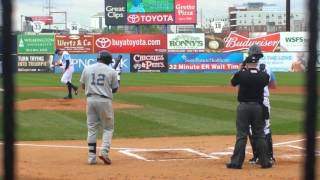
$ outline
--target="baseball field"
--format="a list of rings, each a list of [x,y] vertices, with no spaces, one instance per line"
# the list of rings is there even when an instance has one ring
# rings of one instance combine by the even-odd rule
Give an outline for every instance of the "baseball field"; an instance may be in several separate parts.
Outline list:
[[[121,78],[121,88],[114,98],[115,122],[115,129],[112,147],[110,156],[113,162],[112,166],[105,166],[100,162],[94,166],[87,165],[85,97],[82,91],[71,100],[63,100],[67,90],[60,82],[60,74],[43,74],[39,73],[29,74],[19,73],[16,77],[17,86],[16,107],[17,128],[16,163],[18,179],[189,179],[300,179],[303,171],[304,145],[305,141],[303,135],[304,103],[304,74],[296,73],[276,73],[278,89],[271,91],[271,113],[274,147],[276,162],[272,169],[260,169],[259,166],[249,164],[248,159],[252,157],[250,145],[247,146],[246,159],[242,170],[230,170],[225,168],[225,163],[229,160],[235,141],[236,94],[237,90],[229,85],[230,73],[175,74],[139,73],[123,74]],[[81,75],[74,74],[73,81],[77,86]],[[320,177],[319,167],[316,175]],[[320,148],[316,148],[318,156]]]

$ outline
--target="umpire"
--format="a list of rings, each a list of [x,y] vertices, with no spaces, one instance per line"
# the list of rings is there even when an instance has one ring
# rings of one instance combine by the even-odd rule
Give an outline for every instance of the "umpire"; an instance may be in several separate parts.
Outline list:
[[[246,68],[239,71],[240,72],[235,73],[231,80],[232,86],[239,86],[238,94],[238,98],[239,104],[237,110],[236,128],[237,128],[236,142],[234,150],[230,163],[226,164],[227,168],[237,169],[241,169],[245,158],[245,152],[247,140],[247,137],[249,133],[249,126],[252,125],[253,136],[255,140],[258,154],[262,168],[271,168],[272,164],[269,160],[267,154],[267,147],[264,139],[265,135],[263,130],[264,126],[263,111],[262,113],[263,92],[264,88],[269,82],[270,77],[267,73],[257,70],[257,64],[259,59],[253,56],[250,56],[245,59]]]

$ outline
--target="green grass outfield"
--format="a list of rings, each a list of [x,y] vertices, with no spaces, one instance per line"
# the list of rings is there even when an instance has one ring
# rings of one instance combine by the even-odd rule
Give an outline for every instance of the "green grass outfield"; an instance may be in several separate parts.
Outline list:
[[[115,102],[143,105],[144,109],[122,110],[115,110],[115,138],[125,137],[130,138],[170,136],[188,136],[211,135],[235,135],[235,112],[237,104],[236,98],[236,94],[212,93],[151,93],[128,92],[116,94],[114,100]],[[86,139],[86,117],[85,112],[31,110],[17,112],[17,140],[43,140],[66,139]],[[123,74],[121,82],[121,87],[130,86],[156,85],[161,86],[211,86],[216,85],[225,86],[229,86],[230,73],[175,74],[137,73],[132,74]],[[303,129],[303,95],[283,95],[275,94],[271,95],[272,111],[272,129],[275,134],[284,134],[301,133]],[[31,74],[21,73],[16,76],[17,86],[63,86],[59,81],[61,75],[57,74]],[[304,75],[297,73],[276,73],[278,85],[283,86],[299,86],[303,85]],[[65,92],[50,92],[47,91],[34,93],[26,92],[17,94],[16,100],[40,98],[62,98]],[[80,75],[74,73],[73,82],[78,83]],[[83,92],[78,97],[84,98]]]

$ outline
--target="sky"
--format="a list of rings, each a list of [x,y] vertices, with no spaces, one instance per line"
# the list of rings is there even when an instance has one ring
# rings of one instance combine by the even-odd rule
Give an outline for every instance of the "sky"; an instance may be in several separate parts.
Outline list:
[[[99,12],[104,12],[104,0],[51,0],[52,7],[53,7],[52,11],[67,11],[67,16],[69,24],[72,23],[77,23],[84,27],[90,27],[90,17]],[[285,10],[285,4],[286,0],[221,0],[198,0],[198,21],[199,19],[200,11],[202,11],[203,19],[211,17],[227,17],[228,7],[235,4],[240,5],[247,2],[262,2],[270,4],[277,4],[281,9]],[[39,16],[48,15],[48,9],[44,9],[49,0],[15,0],[16,4],[15,9],[15,15],[16,29],[20,30],[21,22],[21,16]],[[305,5],[303,0],[291,0],[291,7],[293,11],[305,12],[304,9]],[[58,14],[54,16],[54,20],[62,22],[62,16]]]

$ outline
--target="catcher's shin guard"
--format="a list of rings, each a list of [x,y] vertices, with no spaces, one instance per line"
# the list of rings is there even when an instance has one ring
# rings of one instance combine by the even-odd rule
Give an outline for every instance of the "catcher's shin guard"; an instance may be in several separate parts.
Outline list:
[[[273,154],[273,146],[272,137],[271,130],[269,134],[266,134],[265,138],[267,146],[268,150],[267,148],[268,152],[267,150],[268,153],[268,156],[273,159],[274,159]]]

